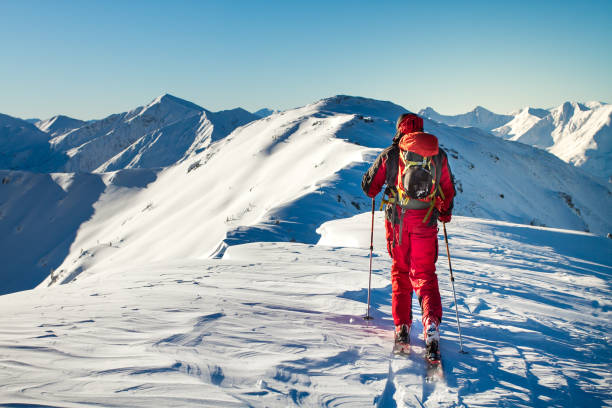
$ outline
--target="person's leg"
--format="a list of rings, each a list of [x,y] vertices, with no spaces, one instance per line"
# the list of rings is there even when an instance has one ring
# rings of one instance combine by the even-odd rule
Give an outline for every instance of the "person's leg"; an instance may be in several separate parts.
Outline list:
[[[395,327],[405,324],[410,327],[412,320],[411,302],[412,298],[412,286],[410,278],[410,240],[402,237],[402,243],[400,246],[398,233],[399,225],[393,228],[391,223],[387,220],[386,222],[387,242],[389,252],[392,258],[391,274],[392,290],[392,311]],[[395,246],[393,246],[393,238],[395,234]]]
[[[422,217],[418,216],[410,222],[410,241],[411,247],[409,264],[410,268],[411,283],[419,298],[419,302],[422,310],[423,322],[424,327],[427,327],[429,323],[433,322],[438,326],[442,318],[442,308],[436,271],[435,264],[437,260],[438,252],[437,227],[427,225],[422,223]]]

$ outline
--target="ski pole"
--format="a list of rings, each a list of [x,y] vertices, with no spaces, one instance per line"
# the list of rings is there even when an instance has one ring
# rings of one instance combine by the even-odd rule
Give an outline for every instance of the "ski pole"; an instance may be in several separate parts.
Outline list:
[[[457,301],[454,283],[454,278],[452,270],[450,254],[447,233],[445,224],[443,221],[443,229],[446,247],[449,264],[450,278],[452,286],[454,298],[456,312],[456,316],[460,343],[460,352],[464,354],[468,353],[463,350],[462,339],[458,310]]]
[[[371,320],[374,318],[370,316],[370,307],[371,285],[372,267],[373,245],[373,230],[374,224],[375,202],[375,197],[373,197],[372,200],[371,234],[370,252],[369,267],[369,283],[368,287],[367,308],[367,312],[363,319],[367,320]]]

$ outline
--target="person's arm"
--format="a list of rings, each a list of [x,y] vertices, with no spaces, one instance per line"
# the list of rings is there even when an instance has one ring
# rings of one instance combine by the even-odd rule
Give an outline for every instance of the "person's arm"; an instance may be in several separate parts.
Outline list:
[[[366,195],[370,197],[374,197],[381,191],[386,179],[386,174],[387,156],[385,151],[379,155],[372,165],[364,175],[362,179],[362,188]]]
[[[440,179],[440,185],[442,192],[444,195],[444,199],[439,201],[437,207],[438,207],[439,215],[438,219],[442,222],[450,222],[454,203],[454,197],[456,193],[452,174],[447,157],[444,153],[442,163],[442,171]]]

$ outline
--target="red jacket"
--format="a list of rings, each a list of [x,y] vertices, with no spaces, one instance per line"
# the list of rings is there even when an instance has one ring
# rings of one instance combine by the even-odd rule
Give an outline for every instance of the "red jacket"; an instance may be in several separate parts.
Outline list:
[[[455,190],[453,178],[446,153],[438,145],[437,138],[433,135],[422,132],[422,121],[415,120],[416,115],[408,115],[408,120],[398,123],[398,132],[393,140],[393,144],[382,152],[364,175],[362,181],[362,188],[368,196],[375,197],[386,183],[387,187],[386,194],[397,195],[396,185],[399,166],[400,145],[404,150],[409,150],[423,156],[433,156],[431,160],[441,168],[439,183],[445,199],[437,196],[435,206],[437,211],[441,214],[446,215],[452,213]],[[387,219],[391,212],[387,210]],[[438,217],[434,216],[432,222]]]

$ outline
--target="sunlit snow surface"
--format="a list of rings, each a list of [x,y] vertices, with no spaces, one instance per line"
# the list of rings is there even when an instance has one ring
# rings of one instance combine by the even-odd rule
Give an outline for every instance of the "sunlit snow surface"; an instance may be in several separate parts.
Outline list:
[[[599,406],[612,404],[611,307],[612,240],[587,234],[460,217],[448,225],[464,344],[469,354],[460,355],[444,245],[440,245],[439,276],[445,314],[441,342],[445,382],[425,383],[418,309],[414,301],[415,321],[411,336],[416,351],[411,358],[391,357],[392,339],[390,309],[389,259],[384,247],[381,213],[376,214],[372,315],[376,318],[368,324],[360,318],[366,310],[370,213],[323,224],[320,245],[266,242],[230,247],[222,259],[200,260],[181,259],[151,264],[116,265],[101,273],[83,273],[71,283],[0,296],[0,406],[142,406],[449,406]]]

